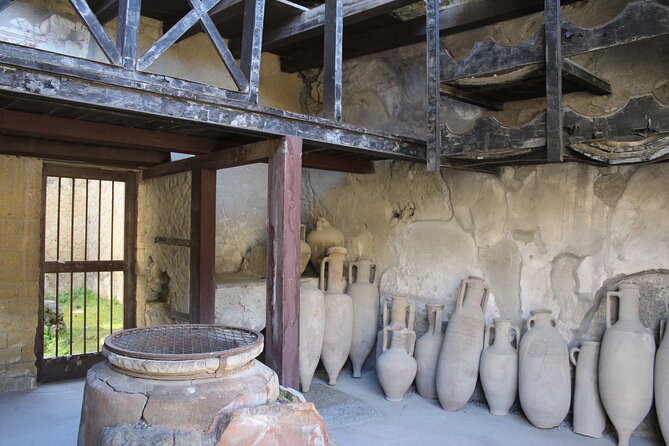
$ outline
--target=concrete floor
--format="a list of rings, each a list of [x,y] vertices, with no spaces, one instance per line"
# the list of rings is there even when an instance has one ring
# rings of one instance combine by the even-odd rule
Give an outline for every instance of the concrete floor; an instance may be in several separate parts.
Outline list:
[[[489,414],[485,406],[470,403],[464,410],[449,414],[440,408],[437,401],[426,400],[411,391],[401,403],[387,402],[373,372],[364,373],[362,379],[354,380],[346,369],[340,376],[336,387],[328,387],[324,375],[318,373],[306,398],[315,403],[327,422],[334,441],[340,446],[405,446],[410,445],[507,446],[530,445],[548,446],[579,445],[615,445],[616,441],[611,433],[606,433],[604,438],[593,439],[573,434],[568,425],[548,430],[535,429],[520,413],[512,413],[505,417],[496,417]],[[42,385],[34,391],[13,393],[0,395],[0,446],[28,446],[46,444],[53,446],[75,446],[83,392],[83,379],[69,382]],[[647,446],[663,444],[634,437],[631,444],[635,446]]]

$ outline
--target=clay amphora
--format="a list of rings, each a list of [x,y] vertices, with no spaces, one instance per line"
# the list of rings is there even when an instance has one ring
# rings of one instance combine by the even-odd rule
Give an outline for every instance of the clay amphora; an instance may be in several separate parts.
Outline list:
[[[655,378],[654,382],[655,402],[656,410],[662,434],[665,440],[665,443],[669,442],[669,343],[664,335],[666,331],[666,319],[660,322],[660,345],[657,351],[655,366]]]
[[[436,381],[438,398],[442,408],[448,411],[454,411],[463,407],[471,397],[475,388],[479,372],[479,364],[483,343],[485,323],[483,310],[487,304],[488,290],[481,278],[470,276],[462,281],[455,311],[449,321],[445,334],[438,361]]]
[[[309,262],[311,253],[311,249],[309,245],[305,242],[306,226],[301,224],[300,229],[300,274],[303,274]]]
[[[485,331],[484,342],[485,348],[481,355],[480,374],[481,382],[491,415],[504,416],[508,413],[516,398],[517,392],[518,368],[518,353],[512,344],[515,340],[517,346],[520,338],[520,333],[518,327],[512,325],[510,319],[495,319],[493,324],[489,325]],[[494,331],[494,343],[490,345],[492,331]]]
[[[390,347],[393,329],[407,328],[410,332],[414,330],[415,316],[415,304],[409,303],[407,297],[393,297],[392,303],[386,300],[383,304],[382,323],[382,329],[377,333],[376,350],[376,359],[378,359],[384,350],[384,345],[386,349]]]
[[[531,311],[532,315],[527,321],[527,330],[520,343],[519,350],[519,394],[521,406],[528,420],[535,426],[539,428],[551,428],[560,425],[568,413],[571,400],[571,381],[568,346],[566,342],[557,329],[555,320],[551,315],[553,311],[546,309]]]
[[[379,311],[379,293],[375,283],[376,265],[367,259],[361,259],[349,265],[349,285],[346,293],[353,299],[353,332],[350,356],[354,378],[360,378],[362,366],[374,347],[376,336]]]
[[[393,330],[392,343],[389,349],[386,348],[377,361],[376,365],[377,377],[388,401],[401,401],[404,395],[409,388],[416,375],[417,367],[416,361],[413,357],[413,347],[415,344],[415,332],[404,328]]]
[[[444,305],[438,304],[427,304],[428,331],[416,341],[415,351],[414,355],[417,363],[418,368],[416,378],[416,385],[418,393],[424,398],[433,399],[437,398],[436,387],[436,371],[439,353],[443,339],[442,322],[442,318]]]
[[[325,291],[325,322],[324,339],[321,357],[322,362],[329,377],[329,384],[335,386],[337,378],[350,352],[352,336],[353,312],[353,305],[351,297],[345,293],[346,283],[343,276],[344,264],[346,257],[346,249],[341,247],[332,247],[329,251],[329,255],[322,260],[320,282],[320,289]],[[326,283],[326,268],[328,272]]]
[[[320,271],[322,259],[328,254],[328,249],[337,246],[339,247],[344,246],[345,239],[343,233],[338,229],[331,226],[327,219],[321,217],[317,222],[316,229],[307,235],[306,240],[311,249],[311,263],[316,271]]]
[[[576,369],[575,376],[575,383],[572,427],[574,432],[581,435],[597,438],[601,437],[606,424],[606,415],[599,396],[598,377],[598,371],[600,342],[590,341],[584,341],[579,348],[570,349],[570,359]]]
[[[608,292],[606,298],[606,329],[601,344],[599,367],[599,385],[601,401],[607,414],[618,433],[618,445],[627,446],[632,433],[650,411],[653,398],[653,379],[655,352],[655,342],[651,331],[639,321],[639,287],[632,284],[620,284],[618,292]],[[611,300],[614,296],[619,299],[618,321],[613,324],[611,318]]]
[[[325,306],[324,295],[322,291],[315,287],[307,285],[302,285],[300,289],[300,317],[299,352],[299,370],[301,386],[303,392],[308,392],[310,387],[313,376],[321,356],[321,352],[323,344],[325,324]]]

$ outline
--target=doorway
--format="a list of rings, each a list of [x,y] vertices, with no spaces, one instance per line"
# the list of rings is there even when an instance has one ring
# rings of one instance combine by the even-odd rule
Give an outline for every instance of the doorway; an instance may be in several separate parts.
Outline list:
[[[134,172],[45,164],[43,172],[42,207],[42,237],[39,321],[37,331],[36,353],[38,365],[38,381],[44,382],[83,377],[91,366],[102,359],[101,351],[105,338],[113,332],[135,326],[135,263],[137,207],[137,176]]]

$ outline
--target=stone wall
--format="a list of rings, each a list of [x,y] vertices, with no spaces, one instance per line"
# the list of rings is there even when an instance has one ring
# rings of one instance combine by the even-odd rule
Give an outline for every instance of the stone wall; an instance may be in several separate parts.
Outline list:
[[[39,298],[40,230],[41,176],[42,164],[39,160],[6,156],[0,156],[0,191],[2,203],[0,207],[0,252],[2,256],[0,263],[0,392],[31,389],[35,386],[36,375],[34,345],[38,320]]]
[[[163,237],[186,241],[190,241],[190,222],[191,176],[189,172],[181,174],[151,179],[140,183],[138,195],[137,280],[137,326],[150,326],[173,323],[170,314],[171,310],[184,313],[189,313],[190,283],[190,248],[174,244],[156,243],[155,237]]]

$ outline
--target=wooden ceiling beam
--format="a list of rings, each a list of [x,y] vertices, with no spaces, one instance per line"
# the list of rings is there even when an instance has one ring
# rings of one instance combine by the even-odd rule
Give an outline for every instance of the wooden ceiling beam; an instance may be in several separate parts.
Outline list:
[[[52,160],[82,162],[82,163],[121,167],[142,168],[164,163],[169,161],[169,153],[161,152],[114,147],[105,145],[101,146],[95,146],[88,144],[65,142],[9,135],[0,135],[0,153],[8,155],[35,157]]]
[[[267,24],[263,39],[263,51],[271,51],[302,40],[324,34],[325,12],[325,4],[311,9],[285,22],[278,27],[272,28],[270,23]],[[392,11],[416,2],[414,0],[345,0],[343,6],[344,26],[360,22]],[[237,57],[241,50],[241,39],[233,39],[228,43],[231,50]]]
[[[543,11],[544,4],[543,0],[472,0],[468,2],[450,5],[440,11],[440,36],[444,36],[483,27],[491,24],[516,18]],[[343,41],[343,59],[350,59],[424,41],[426,30],[426,18],[422,16],[390,26],[371,30],[350,36],[346,35]],[[296,72],[311,68],[321,67],[323,63],[323,45],[317,45],[300,52],[294,52],[281,57],[281,66],[283,72]],[[583,0],[563,0],[562,5],[573,3]],[[271,51],[270,47],[264,48]]]
[[[266,162],[269,157],[277,148],[281,143],[281,139],[270,139],[230,148],[224,150],[196,156],[151,167],[143,172],[142,178],[147,179],[201,169],[207,169],[214,170],[240,166],[262,162]]]
[[[224,141],[207,138],[135,128],[29,113],[7,110],[0,110],[0,133],[5,133],[38,138],[139,149],[187,153],[195,154],[206,153],[228,147],[230,143]]]
[[[305,152],[302,156],[302,168],[308,168],[322,170],[342,172],[358,174],[371,174],[375,173],[375,166],[373,161],[363,159],[349,158],[333,155],[324,154],[313,152]]]

